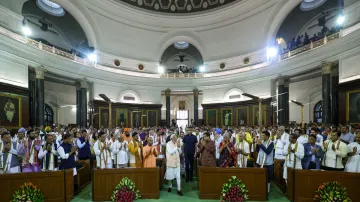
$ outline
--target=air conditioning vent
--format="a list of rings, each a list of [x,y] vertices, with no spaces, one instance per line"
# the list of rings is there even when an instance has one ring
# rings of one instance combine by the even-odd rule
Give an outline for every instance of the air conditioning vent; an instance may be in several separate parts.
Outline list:
[[[135,101],[135,97],[125,96],[124,95],[123,100],[131,101]]]
[[[240,99],[241,97],[240,93],[239,95],[233,95],[229,96],[229,99]]]

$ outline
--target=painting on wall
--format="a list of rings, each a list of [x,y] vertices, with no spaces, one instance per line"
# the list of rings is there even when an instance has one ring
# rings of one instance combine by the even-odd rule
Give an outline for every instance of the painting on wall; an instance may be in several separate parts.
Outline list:
[[[236,125],[248,125],[249,123],[249,107],[240,107],[236,108]]]
[[[206,112],[206,125],[215,126],[217,126],[217,109],[207,109]]]
[[[3,126],[9,129],[17,129],[21,127],[22,127],[21,118],[22,118],[21,113],[21,97],[16,95],[12,95],[3,93],[0,93],[0,126]]]
[[[185,110],[185,101],[179,101],[179,110]]]
[[[221,125],[224,126],[231,126],[232,124],[232,109],[230,108],[224,108],[226,109],[221,109]]]
[[[158,126],[158,111],[156,110],[148,110],[147,113],[147,127],[151,127]]]
[[[116,126],[124,127],[128,126],[128,110],[126,109],[116,108]]]
[[[109,108],[107,107],[99,107],[99,127],[101,127],[108,128],[109,124]]]
[[[258,124],[259,114],[259,106],[257,105],[255,106],[253,106],[253,125],[256,126],[260,124]],[[262,105],[262,114],[263,124],[261,124],[265,126],[266,124],[266,105]]]
[[[137,111],[132,111],[132,127],[138,127],[142,126],[142,112],[139,110],[135,110]]]
[[[347,92],[347,96],[346,111],[346,121],[350,123],[360,123],[360,90],[356,90],[356,91]]]

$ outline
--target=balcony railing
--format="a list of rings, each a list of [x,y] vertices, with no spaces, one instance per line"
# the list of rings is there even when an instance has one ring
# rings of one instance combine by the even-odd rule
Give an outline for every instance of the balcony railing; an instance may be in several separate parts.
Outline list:
[[[306,52],[313,49],[317,48],[333,41],[339,38],[340,38],[340,32],[337,32],[337,33],[327,36],[319,40],[312,42],[311,43],[300,47],[291,51],[289,51],[280,55],[280,60],[284,60],[292,57],[301,53]]]
[[[186,78],[201,78],[203,77],[203,73],[163,73],[165,74],[161,74],[161,78],[173,78],[177,79]]]

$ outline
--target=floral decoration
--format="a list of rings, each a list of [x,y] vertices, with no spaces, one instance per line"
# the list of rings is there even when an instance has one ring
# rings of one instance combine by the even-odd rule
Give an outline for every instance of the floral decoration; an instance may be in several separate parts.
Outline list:
[[[220,198],[221,202],[242,202],[248,200],[248,194],[247,196],[248,191],[246,188],[244,183],[241,183],[243,182],[235,177],[237,176],[232,176],[232,178],[230,178],[228,183],[223,184],[223,185]]]
[[[45,202],[43,193],[41,193],[40,189],[37,188],[37,186],[32,184],[32,182],[28,182],[21,186],[15,193],[11,202]]]
[[[343,186],[338,182],[335,181],[331,182],[325,182],[319,186],[319,187],[314,197],[314,201],[323,202],[351,202],[352,200],[348,197],[346,189],[347,188]]]
[[[132,202],[136,200],[141,198],[140,191],[135,189],[136,187],[135,183],[131,180],[129,178],[125,177],[124,179],[123,177],[119,184],[115,187],[115,189],[111,198],[113,202]]]

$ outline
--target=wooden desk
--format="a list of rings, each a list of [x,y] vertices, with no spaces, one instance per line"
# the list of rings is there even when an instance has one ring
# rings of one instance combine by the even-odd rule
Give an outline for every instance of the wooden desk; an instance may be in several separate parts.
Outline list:
[[[159,188],[162,189],[164,185],[165,168],[165,159],[156,159],[157,163],[157,165],[162,165],[158,168],[160,168],[159,171]]]
[[[286,192],[286,183],[283,177],[283,166],[280,166],[286,161],[284,160],[275,160],[274,163],[274,183],[276,183],[279,188],[284,192]]]
[[[149,198],[158,199],[160,195],[159,187],[153,185],[159,185],[159,168],[120,168],[118,169],[94,169],[92,172],[92,196],[93,201],[110,201],[112,195],[115,188],[120,182],[122,178],[127,177],[133,181],[136,185],[136,189],[138,189],[143,199]]]
[[[248,190],[249,200],[254,201],[266,201],[267,197],[267,170],[258,168],[217,168],[201,167],[199,170],[199,199],[219,199],[223,184],[228,182],[228,181],[232,176],[236,176],[239,179],[246,185],[246,189]]]
[[[302,170],[292,170],[294,178],[288,178],[288,185],[294,186],[294,190],[292,198],[290,198],[291,201],[300,202],[308,202],[313,201],[313,198],[318,188],[322,183],[327,182],[336,181],[347,188],[347,192],[349,197],[353,201],[360,201],[360,196],[358,193],[358,183],[360,180],[360,173],[334,172],[336,171],[324,171]]]
[[[14,193],[21,187],[24,183],[31,182],[38,187],[45,197],[45,201],[54,202],[59,202],[70,201],[74,196],[74,185],[73,170],[67,170],[65,171],[50,171],[46,172],[30,173],[4,174],[0,174],[0,186],[1,194],[0,201],[11,201]]]
[[[76,162],[82,164],[85,166],[77,170],[77,175],[78,191],[76,192],[80,192],[86,185],[90,183],[91,179],[91,175],[90,160],[79,160]]]

